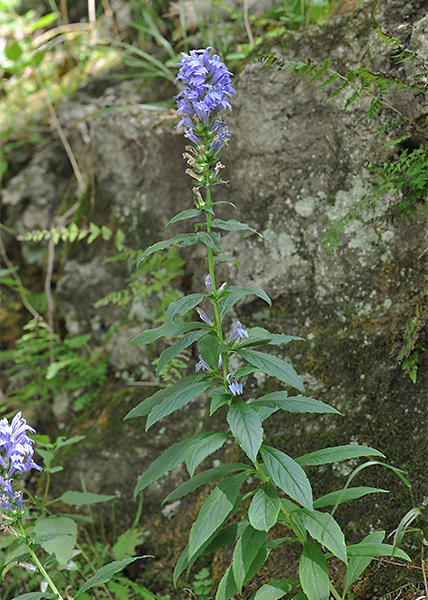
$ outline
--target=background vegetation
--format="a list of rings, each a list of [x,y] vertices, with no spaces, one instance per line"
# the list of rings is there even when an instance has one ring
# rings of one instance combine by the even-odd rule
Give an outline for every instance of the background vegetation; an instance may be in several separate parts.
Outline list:
[[[129,0],[116,5],[111,1],[25,0],[0,0],[1,147],[0,172],[4,188],[41,149],[59,139],[67,154],[72,172],[57,218],[50,229],[20,236],[3,224],[0,244],[3,335],[1,350],[4,379],[0,411],[0,418],[53,399],[64,389],[75,394],[74,411],[77,419],[84,418],[92,400],[110,393],[117,380],[108,368],[107,342],[114,331],[108,331],[95,341],[90,334],[71,337],[65,333],[64,318],[55,308],[55,283],[66,258],[90,244],[111,255],[109,260],[125,262],[130,273],[127,288],[99,299],[97,306],[126,307],[133,297],[161,298],[152,320],[161,321],[165,308],[176,296],[171,283],[183,276],[184,266],[179,253],[172,250],[165,257],[155,256],[135,273],[135,259],[142,249],[131,246],[115,222],[105,220],[94,211],[95,182],[83,171],[84,156],[75,156],[58,119],[57,109],[86,81],[138,79],[148,84],[154,80],[167,86],[171,100],[153,100],[157,108],[173,109],[174,79],[181,52],[197,47],[213,46],[232,71],[239,73],[250,60],[262,60],[271,68],[290,69],[296,76],[309,77],[314,87],[332,86],[330,97],[344,95],[344,109],[367,93],[373,98],[366,118],[387,106],[390,116],[378,135],[390,135],[389,146],[400,148],[388,162],[366,162],[372,177],[372,189],[343,220],[332,223],[323,242],[336,253],[344,223],[362,218],[364,211],[378,201],[383,206],[378,219],[417,219],[417,210],[427,211],[428,125],[412,119],[411,109],[406,113],[394,108],[394,95],[398,90],[412,100],[427,102],[427,59],[412,52],[393,35],[378,32],[384,44],[395,49],[395,63],[410,62],[415,66],[410,76],[399,78],[393,73],[373,73],[363,65],[344,74],[333,71],[329,63],[286,63],[263,51],[265,41],[314,24],[321,24],[343,12],[357,8],[358,1],[330,0],[283,0],[263,12],[244,3],[239,9],[214,1],[145,2]],[[78,558],[64,570],[64,588],[78,571],[86,576],[106,559],[134,556],[145,535],[137,519],[127,532],[115,532],[115,500],[111,506],[111,531],[102,534],[94,528],[91,509],[84,515]],[[414,383],[426,358],[427,288],[408,300],[408,318],[400,340],[391,349],[391,361],[398,361]],[[157,597],[132,575],[115,578],[99,596],[127,600]],[[10,600],[16,593],[34,589],[34,574],[7,568],[4,600]],[[209,597],[212,576],[205,566],[194,577],[191,593],[200,598]],[[161,383],[186,372],[189,356],[179,355],[168,371],[160,372]],[[61,443],[55,432],[55,441],[42,440],[46,452],[60,453]],[[1,536],[0,561],[7,555],[10,541]],[[50,471],[55,474],[51,455],[45,455]]]

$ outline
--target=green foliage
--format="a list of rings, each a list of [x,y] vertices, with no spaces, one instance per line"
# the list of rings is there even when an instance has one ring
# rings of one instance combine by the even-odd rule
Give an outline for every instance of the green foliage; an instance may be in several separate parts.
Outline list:
[[[170,288],[170,284],[172,280],[182,275],[184,262],[176,249],[170,248],[165,257],[156,255],[142,265],[128,280],[127,288],[114,292],[99,300],[95,304],[96,308],[110,304],[115,304],[119,306],[127,306],[130,302],[155,295],[158,303],[156,310],[156,321],[162,321],[167,308],[177,297],[178,293]],[[133,264],[139,251],[128,250],[108,261],[126,260],[129,264]]]
[[[105,241],[112,240],[117,251],[120,252],[124,250],[124,234],[119,228],[114,235],[111,229],[103,224],[101,227],[92,222],[85,228],[80,228],[73,221],[70,225],[62,227],[58,230],[55,228],[33,231],[17,237],[20,241],[29,242],[39,242],[52,239],[54,240],[55,246],[60,241],[72,243],[83,240],[90,244],[100,237]]]
[[[427,351],[426,345],[424,339],[423,332],[427,325],[428,313],[428,306],[418,304],[413,315],[409,318],[405,329],[404,338],[404,342],[398,353],[397,361],[402,363],[402,368],[409,376],[414,384],[417,380],[417,374],[420,357],[424,355]],[[424,290],[422,296],[428,295],[428,290]]]
[[[12,361],[13,365],[7,370],[10,382],[6,391],[11,403],[18,403],[22,407],[48,400],[65,391],[74,397],[74,410],[80,410],[98,396],[99,392],[107,381],[108,355],[97,350],[93,352],[89,345],[91,334],[86,334],[72,338],[67,338],[62,341],[52,333],[44,322],[32,319],[24,327],[25,332],[17,342],[15,348],[1,353],[2,360]]]
[[[427,82],[428,66],[426,60],[405,46],[397,39],[377,29],[377,36],[386,45],[397,49],[392,57],[397,65],[403,62],[413,62],[412,74],[401,77],[393,73],[375,72],[363,66],[349,71],[344,75],[333,71],[329,58],[320,66],[310,59],[305,63],[276,59],[274,54],[261,58],[268,65],[287,70],[303,78],[310,77],[310,82],[315,84],[315,89],[331,86],[338,81],[342,82],[330,92],[326,100],[344,95],[344,110],[362,96],[370,97],[371,104],[357,125],[364,119],[369,119],[384,109],[395,113],[395,117],[387,122],[378,133],[379,135],[405,125],[409,131],[383,145],[402,147],[413,134],[422,139],[416,147],[408,146],[403,148],[398,156],[387,161],[366,161],[365,165],[372,175],[370,192],[364,197],[341,219],[330,224],[323,240],[330,251],[335,252],[338,246],[340,234],[344,231],[344,226],[354,219],[367,222],[363,217],[364,213],[382,201],[382,215],[372,218],[369,222],[379,219],[393,219],[401,214],[409,224],[409,215],[416,220],[418,206],[422,206],[425,216],[428,209],[427,199],[428,181],[428,129],[419,126],[413,121],[413,117],[403,114],[391,105],[388,97],[392,91],[407,94],[409,107],[415,98],[427,101],[428,86]],[[353,94],[349,95],[348,87],[354,88]]]
[[[197,597],[203,600],[209,597],[212,584],[212,579],[210,575],[209,569],[205,567],[198,572],[194,577],[193,584],[193,590]]]

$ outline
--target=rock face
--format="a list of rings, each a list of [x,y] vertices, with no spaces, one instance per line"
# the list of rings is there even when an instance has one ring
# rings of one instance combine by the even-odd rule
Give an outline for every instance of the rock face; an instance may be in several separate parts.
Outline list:
[[[285,414],[266,426],[266,437],[294,457],[328,445],[356,443],[377,447],[385,454],[388,463],[407,472],[417,504],[426,510],[428,499],[426,480],[426,366],[421,356],[417,384],[413,384],[393,358],[394,347],[403,343],[404,327],[424,289],[426,241],[422,211],[412,223],[380,221],[369,224],[354,220],[345,229],[337,255],[330,254],[322,241],[328,224],[345,215],[371,187],[364,161],[384,159],[392,150],[380,148],[385,140],[374,137],[384,117],[369,118],[355,125],[368,109],[371,100],[363,98],[344,111],[341,96],[325,102],[331,88],[314,91],[314,86],[282,70],[253,61],[236,78],[237,94],[231,115],[225,115],[232,137],[222,157],[231,186],[215,189],[216,197],[236,204],[237,216],[229,206],[218,216],[246,221],[263,235],[226,233],[222,246],[241,260],[241,271],[234,265],[219,268],[222,279],[233,285],[259,285],[273,300],[272,311],[260,300],[248,299],[231,314],[248,326],[261,325],[274,332],[303,336],[308,340],[285,347],[285,353],[306,382],[307,394],[337,407],[344,417],[307,417]],[[181,155],[186,144],[181,131],[174,130],[174,115],[138,108],[153,92],[129,83],[109,87],[95,97],[85,88],[60,109],[61,122],[66,126],[76,153],[90,140],[91,166],[97,180],[96,204],[99,224],[114,221],[125,231],[127,243],[137,250],[163,238],[165,224],[178,212],[192,207],[191,187]],[[88,447],[82,446],[65,471],[72,487],[79,484],[79,474],[86,471],[88,489],[105,493],[119,492],[124,507],[133,507],[131,499],[135,478],[171,443],[198,432],[206,418],[203,397],[182,413],[182,420],[163,421],[150,438],[141,432],[142,423],[120,420],[152,388],[135,386],[100,398],[100,414],[80,427],[88,435]],[[308,57],[321,64],[327,57],[339,72],[363,65],[379,71],[388,70],[392,51],[378,41],[375,28],[385,29],[426,57],[427,42],[424,2],[366,1],[350,15],[335,18],[323,27],[285,36],[263,49],[283,59],[305,61]],[[148,316],[129,318],[138,311],[102,308],[98,313],[91,304],[109,291],[109,284],[115,281],[115,290],[126,284],[127,268],[103,264],[93,250],[85,249],[67,262],[59,275],[57,305],[70,335],[90,330],[101,340],[100,332],[117,327],[108,347],[112,372],[143,373],[145,381],[155,378],[150,364],[157,350],[131,347],[127,360],[126,338],[154,325]],[[376,467],[357,482],[394,491],[341,510],[340,519],[353,542],[359,540],[375,527],[392,531],[412,504],[406,488],[388,469]],[[39,155],[9,186],[3,201],[9,207],[7,224],[20,233],[33,227],[48,227],[56,208],[49,179],[43,180],[48,192],[29,183],[32,169],[48,168],[48,159],[41,168]],[[170,514],[160,514],[159,497],[186,477],[180,467],[157,485],[149,496],[147,526],[160,545],[153,550],[165,568],[172,567],[161,551],[186,543],[163,531]],[[203,250],[193,247],[182,252],[187,264],[178,288],[185,293],[202,291],[205,268]],[[335,465],[313,471],[315,493],[319,494],[343,487],[351,468]],[[378,573],[358,598],[372,598],[393,589]],[[249,379],[246,389],[247,399],[272,389],[267,379]],[[118,110],[89,117],[87,130],[73,128],[74,121],[108,104]],[[185,533],[194,505],[183,502],[175,530]],[[414,118],[422,122],[428,111],[423,103],[415,104]],[[174,95],[173,88],[161,86],[160,99]],[[170,235],[186,230],[179,223],[170,228]],[[383,208],[378,206],[364,216],[367,221]],[[137,105],[122,106],[130,96]],[[402,570],[395,581],[409,576]],[[233,458],[233,447],[226,451]]]

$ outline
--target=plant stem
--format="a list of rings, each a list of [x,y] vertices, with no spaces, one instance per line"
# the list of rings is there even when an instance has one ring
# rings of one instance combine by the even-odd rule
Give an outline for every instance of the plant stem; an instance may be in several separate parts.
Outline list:
[[[19,523],[19,529],[22,536],[25,544],[29,552],[39,571],[45,579],[53,593],[57,595],[58,600],[64,600],[61,594],[57,588],[47,572],[44,567],[39,560],[31,545],[27,540],[27,537],[23,528],[22,523]]]

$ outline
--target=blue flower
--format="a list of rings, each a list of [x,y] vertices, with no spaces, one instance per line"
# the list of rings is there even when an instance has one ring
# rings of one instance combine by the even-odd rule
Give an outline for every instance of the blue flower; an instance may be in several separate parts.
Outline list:
[[[205,279],[205,286],[209,295],[213,293],[212,286],[212,279],[210,274],[208,274]]]
[[[212,321],[203,310],[198,307],[196,310],[198,313],[201,319],[206,323],[210,325],[214,325],[214,323]]]
[[[12,513],[23,513],[22,502],[22,493],[19,491],[14,492],[12,484],[15,479],[18,479],[21,474],[33,468],[39,470],[43,469],[33,461],[33,440],[27,436],[27,430],[35,434],[35,430],[27,424],[25,419],[21,417],[21,412],[18,412],[9,424],[6,418],[0,419],[0,509],[4,512],[6,517]]]
[[[231,381],[231,374],[227,374],[227,380],[229,389],[233,395],[234,396],[239,395],[243,393],[243,384],[239,382],[235,379]]]
[[[228,342],[232,342],[238,338],[243,339],[243,337],[249,338],[248,332],[244,329],[243,329],[242,325],[238,320],[236,326],[235,330],[231,336],[229,337]]]
[[[34,451],[33,446],[33,441],[28,436],[26,432],[29,431],[35,434],[35,430],[27,424],[25,419],[21,417],[21,412],[18,412],[13,419],[10,426],[6,418],[0,419],[0,482],[3,477],[7,479],[16,478],[16,474],[20,474],[34,468],[42,470],[32,459]]]
[[[236,90],[232,87],[231,80],[232,73],[227,68],[225,64],[221,62],[217,54],[212,54],[212,47],[191,51],[189,55],[182,53],[181,67],[174,82],[184,81],[183,89],[177,95],[178,114],[183,116],[177,126],[184,125],[192,128],[193,123],[189,123],[189,117],[195,117],[203,123],[208,124],[211,116],[222,108],[231,109],[229,98],[235,94]]]
[[[202,359],[201,355],[199,355],[199,362],[197,363],[195,368],[196,372],[203,371],[207,371],[207,372],[211,370],[208,364]]]

